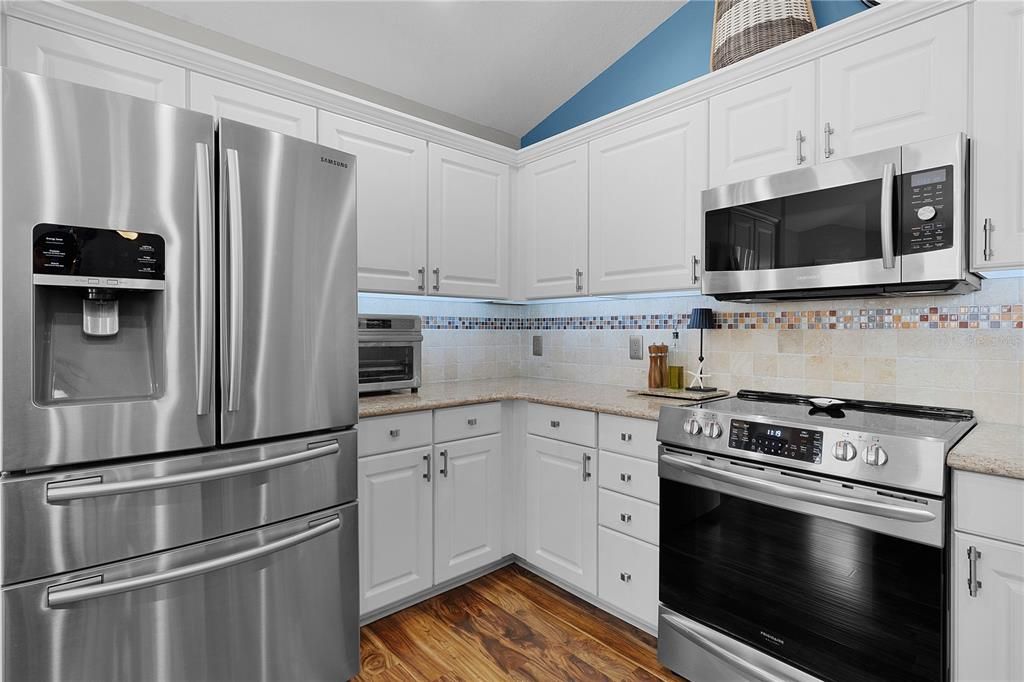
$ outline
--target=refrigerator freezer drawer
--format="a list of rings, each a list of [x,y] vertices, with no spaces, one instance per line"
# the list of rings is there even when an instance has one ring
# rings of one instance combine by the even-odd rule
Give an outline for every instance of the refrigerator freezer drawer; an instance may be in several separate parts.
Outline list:
[[[352,503],[296,519],[172,551],[55,578],[36,581],[3,590],[4,680],[95,680],[121,681],[152,680],[345,680],[357,673],[359,664],[356,504]]]
[[[247,447],[126,464],[12,478],[0,482],[0,512],[5,520],[3,527],[2,586],[177,547],[246,530],[327,508],[356,498],[356,432],[343,431]]]

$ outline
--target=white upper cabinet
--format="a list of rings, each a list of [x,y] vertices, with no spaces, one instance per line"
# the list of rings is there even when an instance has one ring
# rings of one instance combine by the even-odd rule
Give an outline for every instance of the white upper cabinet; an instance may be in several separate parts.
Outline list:
[[[193,72],[190,78],[190,97],[191,109],[212,115],[218,118],[224,118],[314,142],[317,140],[317,117],[315,108],[260,91]]]
[[[819,122],[821,129],[818,160],[836,159],[967,130],[968,36],[968,7],[961,7],[824,56],[819,63]]]
[[[429,249],[428,292],[437,295],[500,299],[508,297],[509,167],[505,164],[434,144],[429,144]]]
[[[425,293],[427,257],[427,143],[423,140],[320,110],[318,127],[320,143],[354,154],[357,158],[358,287],[360,291],[399,293]]]
[[[526,298],[564,297],[585,295],[588,257],[588,178],[587,145],[582,145],[526,165],[519,172],[519,226],[522,231],[523,293]]]
[[[611,134],[589,143],[590,190],[590,294],[603,294],[678,290],[699,287],[697,263],[701,229],[700,192],[707,187],[707,160],[708,109],[706,101]]]
[[[65,33],[13,18],[7,18],[6,33],[7,49],[6,64],[9,68],[73,82],[180,107],[186,107],[187,77],[185,69]]]
[[[713,187],[762,176],[815,163],[816,136],[815,109],[815,62],[809,62],[729,91],[710,99],[709,162],[709,185]]]
[[[973,186],[972,263],[976,270],[1024,267],[1024,163],[1024,27],[1024,1],[990,0],[974,4],[974,40],[971,161]]]

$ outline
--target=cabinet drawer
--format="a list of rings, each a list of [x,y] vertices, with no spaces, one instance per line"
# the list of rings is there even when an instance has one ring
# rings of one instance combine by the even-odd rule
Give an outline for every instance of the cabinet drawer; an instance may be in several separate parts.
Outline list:
[[[527,433],[590,447],[596,447],[596,414],[592,412],[552,406],[529,403],[527,407]]]
[[[600,487],[656,503],[659,503],[659,481],[657,463],[601,450],[599,454],[598,474]]]
[[[434,410],[434,441],[440,443],[497,433],[501,431],[501,403],[491,403]]]
[[[625,454],[656,462],[658,457],[657,422],[648,420],[601,414],[599,418],[599,443],[601,448],[621,454]]]
[[[954,477],[953,509],[956,529],[1024,545],[1024,480],[967,472],[956,471]]]
[[[358,426],[358,455],[362,457],[379,453],[396,451],[432,444],[432,411],[421,412],[390,415],[361,420]]]
[[[603,600],[644,622],[653,626],[657,622],[658,600],[658,548],[652,545],[602,527],[599,531],[598,544],[598,596]]]
[[[602,488],[599,492],[598,517],[600,525],[657,546],[659,542],[659,506],[655,504],[607,490]]]

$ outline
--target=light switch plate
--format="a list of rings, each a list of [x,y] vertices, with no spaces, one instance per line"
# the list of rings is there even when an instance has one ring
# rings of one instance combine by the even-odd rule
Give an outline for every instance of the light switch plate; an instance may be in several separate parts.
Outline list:
[[[542,335],[533,335],[532,340],[532,352],[534,356],[543,356],[543,339]]]
[[[629,338],[629,358],[632,360],[643,360],[643,337],[640,335],[631,335]]]

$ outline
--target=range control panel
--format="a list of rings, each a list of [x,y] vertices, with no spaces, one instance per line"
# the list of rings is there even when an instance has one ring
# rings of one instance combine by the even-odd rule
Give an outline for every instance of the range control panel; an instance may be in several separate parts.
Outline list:
[[[165,245],[163,237],[156,234],[123,230],[103,229],[42,223],[33,227],[33,274],[68,277],[68,285],[117,286],[121,280],[163,280],[165,269]]]
[[[730,423],[729,438],[729,447],[740,450],[765,454],[817,464],[821,462],[823,442],[823,435],[822,431],[731,419]]]
[[[954,213],[954,182],[952,165],[907,173],[902,176],[902,222],[902,254],[909,255],[954,247],[953,219]]]

